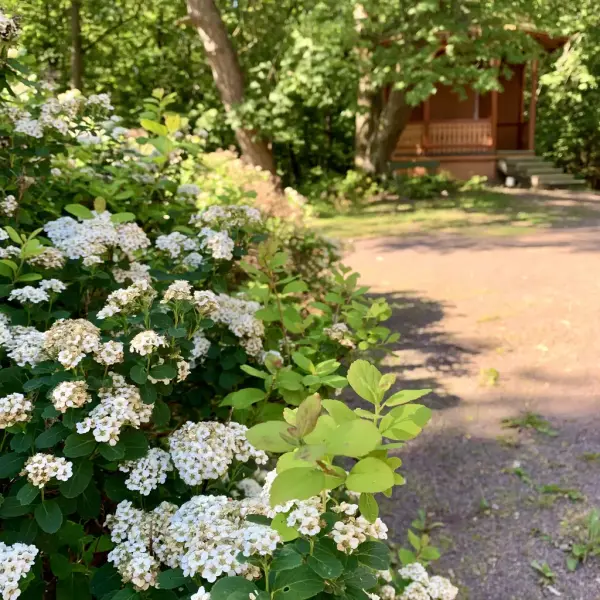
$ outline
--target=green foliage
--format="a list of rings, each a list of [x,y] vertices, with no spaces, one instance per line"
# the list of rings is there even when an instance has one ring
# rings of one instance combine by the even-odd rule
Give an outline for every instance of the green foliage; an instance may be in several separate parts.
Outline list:
[[[570,556],[568,556],[566,561],[567,567],[570,571],[576,570],[578,566],[584,564],[590,557],[600,556],[600,513],[596,508],[590,511],[581,524],[580,532],[577,537],[573,542],[570,549]]]
[[[426,566],[440,558],[440,553],[439,548],[431,544],[431,532],[443,526],[442,522],[430,522],[424,510],[419,509],[417,518],[411,524],[412,529],[407,530],[407,536],[410,548],[404,547],[398,550],[398,557],[402,565],[407,565],[416,562]]]

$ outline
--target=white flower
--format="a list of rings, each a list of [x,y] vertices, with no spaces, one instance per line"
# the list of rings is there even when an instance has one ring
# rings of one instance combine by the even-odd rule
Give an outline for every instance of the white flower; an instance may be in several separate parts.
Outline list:
[[[394,600],[396,596],[396,591],[394,587],[390,585],[383,585],[379,591],[379,595],[382,600]]]
[[[26,303],[37,304],[49,301],[49,295],[44,289],[36,288],[32,286],[25,286],[25,287],[11,290],[7,300],[15,300],[23,304]]]
[[[225,475],[230,465],[234,459],[240,462],[246,462],[251,459],[260,464],[267,463],[267,456],[263,451],[255,449],[246,439],[247,428],[243,425],[233,422],[226,425],[218,422],[206,422],[194,423],[189,421],[180,428],[171,434],[168,439],[170,452],[173,463],[183,481],[191,486],[197,485],[208,479],[217,479]]]
[[[121,342],[113,341],[108,341],[108,342],[101,344],[95,352],[95,356],[94,357],[97,362],[104,365],[111,365],[123,362],[124,358],[123,345]]]
[[[20,580],[26,577],[33,565],[39,549],[33,545],[29,545],[21,543],[16,543],[10,546],[0,541],[0,595],[3,600],[16,600],[21,594],[19,587]],[[0,12],[0,36],[1,38],[2,21]]]
[[[203,228],[198,236],[201,238],[201,247],[209,251],[214,259],[219,260],[232,260],[233,258],[234,242],[226,231],[217,232],[209,228]]]
[[[86,101],[86,105],[89,107],[98,107],[105,111],[110,112],[115,109],[111,104],[110,94],[105,93],[95,94],[89,96]]]
[[[200,189],[197,185],[193,184],[181,184],[177,189],[177,195],[196,196],[200,193]]]
[[[210,600],[211,597],[209,592],[205,591],[205,589],[202,585],[191,597],[190,600]]]
[[[41,280],[39,283],[39,288],[47,292],[50,291],[56,293],[60,293],[66,289],[66,285],[61,281],[57,279],[50,279],[46,280]]]
[[[2,345],[6,348],[8,357],[15,361],[17,365],[22,366],[28,364],[33,367],[39,362],[44,359],[44,346],[46,334],[38,331],[33,327],[14,326],[8,328],[8,337],[5,330],[2,331]]]
[[[109,373],[113,385],[109,388],[101,388],[98,392],[101,402],[91,410],[87,417],[75,425],[78,433],[85,433],[91,430],[97,442],[106,442],[110,445],[116,445],[119,439],[121,429],[127,425],[137,429],[144,423],[149,422],[152,414],[153,406],[149,404],[144,404],[142,400],[138,389],[134,386],[128,385],[123,376],[113,373]]]
[[[139,333],[131,340],[130,347],[130,352],[136,352],[141,355],[145,356],[150,354],[160,347],[168,346],[167,345],[166,339],[162,336],[151,330],[147,330]]]
[[[183,300],[188,301],[192,301],[192,286],[187,280],[178,280],[169,285],[169,286],[164,293],[161,303],[164,304],[173,301]]]
[[[93,145],[97,145],[102,143],[102,138],[89,132],[83,132],[77,136],[77,142],[82,145],[86,146]]]
[[[413,562],[399,569],[398,573],[402,579],[416,582],[426,586],[429,581],[429,576],[426,570],[422,564],[417,562]]]
[[[26,399],[24,395],[20,393],[13,393],[0,398],[0,429],[4,429],[13,425],[19,422],[27,422],[31,417],[31,413],[33,409],[32,403]]]
[[[151,286],[149,282],[145,280],[140,279],[135,281],[132,285],[126,288],[117,290],[109,294],[105,306],[97,314],[97,319],[104,319],[120,313],[131,314],[139,311],[143,311],[149,308],[156,295],[156,291]]]
[[[47,269],[62,269],[66,263],[65,257],[60,250],[52,247],[46,247],[40,253],[27,259],[27,262],[32,265]]]
[[[91,395],[87,392],[87,385],[85,381],[65,381],[58,384],[51,393],[51,397],[53,405],[59,412],[64,413],[69,408],[79,408],[92,401]]]
[[[100,330],[90,322],[84,319],[60,319],[52,325],[45,335],[44,350],[51,358],[57,360],[67,369],[74,369],[86,355],[96,352],[99,348],[100,342]]]
[[[31,484],[42,489],[50,480],[54,478],[60,481],[67,481],[72,475],[72,463],[65,458],[43,453],[38,453],[28,458],[20,475],[26,475]]]
[[[62,174],[62,173],[61,169],[57,168],[52,168],[51,171],[50,170],[52,176],[56,177],[60,177]]]
[[[139,459],[131,461],[127,461],[119,465],[119,470],[130,474],[125,483],[126,487],[133,491],[138,491],[143,495],[147,496],[160,485],[164,484],[167,477],[167,473],[173,470],[173,466],[169,454],[163,450],[156,448],[151,448],[145,456]]]
[[[454,600],[458,594],[458,589],[446,578],[438,576],[432,576],[429,580],[427,587],[427,590],[432,600]]]
[[[18,208],[18,203],[14,195],[7,195],[4,200],[0,202],[0,212],[4,214],[7,217],[12,217]],[[6,237],[2,239],[7,239]]]
[[[398,600],[430,600],[430,597],[428,593],[426,588],[421,584],[417,582],[413,582],[406,587],[401,595],[400,595]]]

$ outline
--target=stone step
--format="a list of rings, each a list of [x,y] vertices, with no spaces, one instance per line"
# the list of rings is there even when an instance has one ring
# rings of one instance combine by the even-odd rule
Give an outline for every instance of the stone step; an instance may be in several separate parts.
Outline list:
[[[586,183],[585,180],[577,179],[572,174],[563,173],[561,174],[532,175],[530,178],[530,185],[534,188],[560,188],[585,187]]]
[[[564,174],[564,170],[562,168],[556,167],[548,163],[544,164],[545,165],[526,166],[519,170],[526,176],[539,175],[560,174]]]

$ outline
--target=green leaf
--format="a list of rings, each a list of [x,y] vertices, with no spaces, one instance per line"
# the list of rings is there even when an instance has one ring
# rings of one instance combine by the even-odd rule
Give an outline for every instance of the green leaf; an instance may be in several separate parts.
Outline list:
[[[71,563],[67,557],[62,554],[55,552],[50,555],[50,566],[53,574],[59,579],[64,579],[71,575],[72,571],[72,567]]]
[[[344,573],[343,577],[341,578],[344,582],[347,585],[361,589],[371,589],[377,585],[377,577],[372,572],[372,571],[362,566],[360,566],[354,570],[348,573]]]
[[[410,543],[416,551],[419,551],[421,547],[421,541],[420,537],[415,534],[412,530],[408,529],[407,534],[408,539]]]
[[[300,405],[297,410],[296,417],[296,423],[295,427],[296,431],[296,436],[301,439],[312,432],[315,428],[321,412],[321,400],[319,394],[315,394],[305,399]]]
[[[91,432],[84,434],[79,434],[75,433],[71,434],[66,438],[63,453],[65,457],[72,458],[86,456],[90,455],[93,451],[97,444]]]
[[[15,452],[9,452],[0,457],[0,479],[10,478],[20,472],[24,464],[27,457],[24,455],[19,454]]]
[[[91,600],[91,597],[89,589],[89,581],[86,574],[79,572],[74,572],[64,579],[59,579],[56,589],[56,600],[72,600],[76,598],[79,600]]]
[[[35,440],[35,446],[39,449],[49,448],[54,446],[64,438],[68,431],[61,423],[55,423],[48,429],[47,429],[38,435]]]
[[[169,424],[171,417],[171,411],[167,403],[160,399],[157,399],[154,404],[152,415],[152,419],[154,424],[159,428],[167,426]]]
[[[177,377],[177,369],[170,365],[164,364],[153,367],[150,371],[150,375],[155,379],[167,379],[171,380]]]
[[[278,532],[284,542],[288,542],[293,540],[299,537],[299,532],[293,527],[287,526],[287,516],[282,513],[278,513],[272,521],[270,525],[272,529]]]
[[[269,421],[254,426],[246,432],[246,437],[250,443],[255,447],[262,450],[279,453],[286,452],[294,449],[293,445],[283,439],[281,435],[289,435],[288,431],[289,425],[282,421]]]
[[[254,592],[257,585],[240,576],[235,576],[233,577],[224,577],[218,580],[212,587],[210,592],[211,596],[211,600],[225,600],[234,599],[248,598],[250,594]]]
[[[278,387],[288,390],[293,391],[304,389],[302,384],[303,376],[300,374],[293,371],[285,371],[283,370],[278,373],[277,378],[277,383]]]
[[[14,434],[10,442],[10,448],[15,451],[19,453],[26,453],[30,450],[33,440],[31,435],[27,433]]]
[[[233,392],[229,394],[221,401],[220,406],[231,406],[237,410],[243,410],[262,400],[266,397],[266,393],[262,390],[255,388],[244,388],[244,389]]]
[[[141,126],[146,130],[160,136],[165,136],[169,132],[167,127],[155,121],[147,119],[141,119],[140,122]]]
[[[13,275],[13,271],[11,268],[4,264],[0,262],[0,276],[12,279]]]
[[[273,556],[273,561],[271,564],[271,569],[273,572],[294,569],[301,566],[303,562],[302,555],[297,552],[291,545],[284,545],[275,552]],[[281,515],[285,519],[285,515]],[[298,535],[296,531],[296,536]]]
[[[411,551],[405,548],[401,548],[398,552],[399,559],[403,565],[411,564],[417,561],[416,555]]]
[[[63,520],[62,512],[58,503],[54,500],[47,500],[37,506],[34,512],[35,518],[38,524],[43,531],[50,534],[56,533],[61,527]]]
[[[344,569],[342,563],[338,560],[330,549],[321,542],[318,542],[314,547],[312,554],[308,557],[307,562],[308,566],[324,579],[334,579],[341,575]]]
[[[345,422],[340,425],[332,432],[327,445],[328,454],[356,457],[365,456],[374,450],[381,442],[381,435],[378,429],[372,422],[360,419]]]
[[[303,500],[318,495],[324,487],[325,483],[325,477],[322,470],[315,468],[292,468],[284,471],[278,474],[272,485],[270,493],[270,502],[272,507],[294,499]]]
[[[307,285],[304,281],[298,280],[294,280],[296,281],[292,281],[285,285],[281,293],[284,295],[288,294],[305,292],[309,289]]]
[[[165,116],[165,124],[169,133],[174,133],[180,128],[181,124],[181,119],[180,115],[176,114],[169,114]]]
[[[17,494],[17,498],[22,505],[29,505],[36,499],[40,492],[41,489],[27,481],[20,489]]]
[[[316,369],[312,361],[303,354],[299,352],[294,352],[292,355],[292,359],[296,365],[308,373],[316,374]]]
[[[371,457],[367,457],[356,463],[350,472],[346,480],[346,485],[349,490],[357,492],[378,493],[393,487],[394,483],[394,473],[386,463],[378,459]]]
[[[148,441],[145,435],[141,430],[129,429],[120,436],[120,441],[125,448],[125,454],[124,458],[127,460],[135,460],[144,457],[148,451]]]
[[[314,596],[323,591],[324,587],[323,579],[318,575],[306,564],[295,569],[281,571],[277,573],[273,587],[274,589],[272,596],[273,600],[305,600]]]
[[[179,568],[172,568],[174,569],[169,569],[160,573],[158,577],[158,582],[161,588],[166,589],[174,589],[183,585],[187,583],[190,579],[183,574],[183,571]]]
[[[333,359],[329,359],[320,363],[316,365],[316,372],[318,376],[324,377],[332,374],[339,368],[340,364],[339,362]]]
[[[103,197],[98,197],[94,199],[94,209],[97,213],[101,213],[105,211],[106,209],[106,201]]]
[[[133,381],[139,385],[142,385],[146,383],[148,375],[144,366],[137,364],[130,368],[130,377]]]
[[[343,423],[355,420],[359,417],[344,403],[338,400],[323,400],[322,405],[335,421],[339,425]]]
[[[111,215],[110,219],[112,223],[118,224],[128,222],[135,221],[136,217],[134,213],[128,212],[122,212]]]
[[[350,385],[357,394],[362,398],[374,404],[379,404],[383,392],[379,388],[379,384],[382,376],[378,369],[365,360],[358,360],[352,363],[348,371],[347,378]]]
[[[26,274],[20,275],[17,279],[18,282],[30,282],[37,281],[42,279],[42,275],[37,273],[28,273]]]
[[[17,232],[13,227],[7,225],[3,228],[8,234],[10,238],[12,241],[20,246],[23,244],[23,240],[22,240]]]
[[[372,569],[379,571],[387,570],[390,566],[390,549],[385,543],[378,541],[366,541],[359,545],[357,549],[352,553],[359,561],[359,562]]]
[[[267,372],[261,371],[246,364],[240,366],[241,370],[249,374],[250,375],[263,379],[265,379],[269,376]]]
[[[377,502],[373,495],[368,493],[361,493],[359,500],[359,508],[361,515],[371,523],[375,522],[379,514],[379,507]]]
[[[107,443],[103,443],[99,444],[98,449],[100,455],[104,458],[109,461],[115,461],[123,459],[125,455],[125,447],[120,441],[116,445],[112,446]]]
[[[73,462],[73,474],[68,480],[61,483],[59,487],[61,494],[67,498],[74,498],[80,495],[88,486],[93,476],[93,462],[87,459]]]
[[[69,204],[65,206],[65,211],[83,220],[93,219],[94,217],[93,213],[86,207],[80,204]]]
[[[112,592],[119,589],[123,583],[117,570],[111,564],[107,563],[102,566],[95,571],[90,584],[91,591],[96,598],[102,598]]]
[[[408,403],[418,399],[426,395],[432,391],[431,389],[425,389],[421,390],[404,390],[397,392],[388,398],[383,404],[388,407],[392,407]]]
[[[18,270],[18,265],[13,261],[9,259],[0,259],[0,264],[2,264],[10,268],[13,273],[16,273]]]
[[[112,600],[133,600],[136,598],[140,598],[139,592],[134,589],[131,585],[127,585],[126,587],[120,590],[109,599]]]

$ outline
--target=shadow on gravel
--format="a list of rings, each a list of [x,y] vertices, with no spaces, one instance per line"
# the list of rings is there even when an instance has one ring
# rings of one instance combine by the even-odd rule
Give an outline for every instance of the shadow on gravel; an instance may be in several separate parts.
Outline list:
[[[429,394],[425,403],[432,408],[441,409],[455,406],[461,401],[458,397],[447,392],[441,382],[441,376],[462,376],[470,373],[470,358],[484,348],[481,344],[457,344],[441,326],[447,307],[443,303],[423,297],[412,291],[406,291],[387,294],[372,294],[371,298],[385,298],[393,310],[392,317],[384,324],[393,331],[400,333],[400,338],[393,348],[397,355],[384,362],[383,371],[397,373],[397,382],[392,390],[432,388],[433,392]]]
[[[419,508],[426,510],[432,521],[442,521],[444,526],[433,533],[434,544],[442,548],[442,559],[433,566],[433,571],[453,578],[461,587],[460,600],[536,600],[553,596],[540,585],[539,577],[530,565],[531,561],[546,562],[557,575],[554,586],[567,600],[596,600],[600,597],[597,578],[600,568],[600,558],[593,559],[574,573],[567,571],[565,546],[576,534],[576,527],[593,506],[600,503],[600,460],[593,460],[600,448],[600,418],[551,421],[559,436],[550,437],[533,432],[512,432],[513,440],[509,445],[502,440],[472,437],[457,429],[428,430],[397,452],[403,461],[402,471],[407,480],[406,486],[397,489],[391,499],[381,498],[382,516],[393,532],[393,541],[406,546],[406,531]],[[542,487],[551,485],[576,490],[584,495],[580,501],[571,501],[566,495],[545,493]]]

